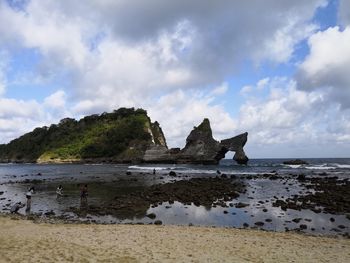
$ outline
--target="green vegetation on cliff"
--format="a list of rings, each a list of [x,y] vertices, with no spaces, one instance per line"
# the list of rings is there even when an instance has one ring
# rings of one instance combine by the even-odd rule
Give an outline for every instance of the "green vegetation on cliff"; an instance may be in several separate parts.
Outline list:
[[[148,128],[155,125],[151,123],[146,111],[142,109],[126,108],[121,108],[111,113],[104,113],[100,115],[93,115],[85,117],[78,121],[68,118],[61,120],[59,124],[48,127],[37,128],[30,132],[12,141],[6,145],[0,145],[0,160],[4,161],[19,162],[75,161],[93,159],[107,159],[113,161],[127,161],[134,160],[141,157],[148,145],[152,144],[152,131]]]

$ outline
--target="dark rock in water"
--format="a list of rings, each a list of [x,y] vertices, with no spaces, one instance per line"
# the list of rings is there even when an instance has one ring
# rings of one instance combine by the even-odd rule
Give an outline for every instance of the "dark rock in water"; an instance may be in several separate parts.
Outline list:
[[[228,214],[228,211],[226,210],[223,211],[224,214]]]
[[[145,215],[151,219],[155,219],[156,218],[156,214],[152,213]]]
[[[157,220],[153,223],[156,225],[162,225],[162,221],[161,220]]]
[[[126,175],[131,175],[132,174],[129,170],[128,172],[127,170]]]
[[[2,191],[0,191],[0,195],[1,195],[5,192]]]
[[[50,211],[43,213],[47,216],[54,216],[55,214],[55,212],[51,210],[52,211]]]
[[[292,220],[293,222],[298,223],[303,219],[301,218],[296,218]]]
[[[247,223],[243,223],[243,227],[247,228],[248,226],[249,228],[249,224]]]
[[[332,216],[330,219],[331,222],[335,222],[335,220]]]
[[[309,164],[305,161],[300,159],[294,159],[296,160],[292,160],[284,161],[283,164],[290,165],[305,165]]]
[[[255,225],[259,226],[263,226],[264,224],[264,222],[258,221],[259,222],[255,222]]]
[[[198,207],[200,206],[200,202],[198,201],[194,201],[193,204]]]
[[[269,218],[264,221],[266,222],[272,222],[272,219],[269,219]]]
[[[318,208],[319,209],[315,208],[311,208],[311,212],[312,211],[315,213],[321,213],[322,210]]]
[[[243,208],[249,206],[249,204],[244,203],[240,202],[234,205],[236,206],[234,207],[239,208]]]
[[[302,224],[298,227],[303,230],[307,229],[307,225],[303,224]]]
[[[268,209],[265,208],[261,211],[265,212],[268,212]]]
[[[343,229],[347,228],[343,225],[338,225],[338,228]]]
[[[176,177],[176,172],[172,171],[170,171],[169,173],[169,177],[170,176]]]
[[[297,180],[301,181],[305,181],[306,178],[304,174],[299,174],[297,178]]]

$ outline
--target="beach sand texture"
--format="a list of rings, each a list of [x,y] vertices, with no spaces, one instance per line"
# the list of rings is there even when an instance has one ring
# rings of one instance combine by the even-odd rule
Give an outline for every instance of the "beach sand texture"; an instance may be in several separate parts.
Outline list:
[[[350,262],[350,240],[346,239],[308,236],[294,233],[277,233],[252,230],[198,227],[140,225],[95,225],[73,224],[38,224],[25,220],[13,220],[8,217],[0,217],[0,262],[7,262]]]

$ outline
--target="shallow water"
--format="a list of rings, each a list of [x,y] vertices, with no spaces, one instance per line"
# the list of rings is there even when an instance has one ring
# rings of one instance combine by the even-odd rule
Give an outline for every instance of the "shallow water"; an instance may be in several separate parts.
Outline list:
[[[302,173],[310,177],[336,176],[340,178],[349,178],[350,172],[350,159],[308,159],[309,165],[296,166],[282,165],[283,160],[273,159],[250,160],[248,167],[234,164],[232,160],[225,160],[217,166],[190,165],[64,165],[12,164],[0,164],[0,191],[4,192],[0,197],[0,210],[6,212],[16,202],[25,202],[25,191],[34,184],[32,180],[39,180],[35,184],[36,193],[33,195],[31,213],[44,213],[52,210],[57,216],[62,215],[83,221],[95,221],[101,223],[153,223],[154,221],[144,215],[151,213],[156,213],[156,220],[161,220],[163,224],[219,226],[240,227],[245,223],[252,227],[256,227],[255,222],[262,222],[265,224],[259,227],[267,230],[282,231],[299,228],[300,224],[306,225],[304,232],[308,232],[331,235],[349,233],[350,225],[350,220],[343,215],[334,215],[304,210],[299,211],[290,209],[284,211],[277,207],[271,207],[275,196],[282,200],[296,194],[302,194],[307,191],[295,180],[290,177],[288,179],[272,180],[260,178],[256,179],[249,179],[249,175],[277,172],[282,177],[292,174],[298,174]],[[142,216],[120,214],[116,216],[95,216],[87,214],[78,216],[68,211],[71,206],[79,209],[80,205],[79,189],[78,184],[88,184],[89,193],[88,200],[89,205],[99,206],[103,202],[111,201],[117,194],[129,193],[146,188],[150,185],[198,177],[210,177],[217,176],[217,170],[228,175],[234,174],[246,184],[247,191],[238,198],[227,202],[228,207],[210,207],[187,205],[177,202],[170,204],[166,202],[153,207],[149,207]],[[56,198],[56,189],[59,184],[63,185],[64,197]],[[249,207],[239,208],[228,206],[239,202],[248,203]],[[168,176],[170,169],[178,174],[176,178]],[[296,223],[291,220],[301,218],[300,222]],[[18,212],[25,214],[25,207]],[[330,218],[334,218],[334,222],[330,222]],[[338,228],[339,224],[346,228]],[[156,174],[152,175],[155,168]]]

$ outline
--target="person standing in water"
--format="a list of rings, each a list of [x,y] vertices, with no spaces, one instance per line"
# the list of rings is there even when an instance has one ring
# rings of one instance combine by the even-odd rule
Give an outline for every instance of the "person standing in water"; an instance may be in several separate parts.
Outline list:
[[[80,199],[83,204],[83,202],[86,203],[87,201],[88,191],[88,187],[86,183],[85,185],[81,185],[80,192],[80,198],[82,199]]]
[[[63,189],[62,185],[59,185],[56,190],[57,198],[60,198],[58,197],[63,196]]]
[[[26,193],[27,204],[26,205],[26,211],[30,211],[31,207],[31,202],[32,194],[34,194],[34,187],[31,187]]]

